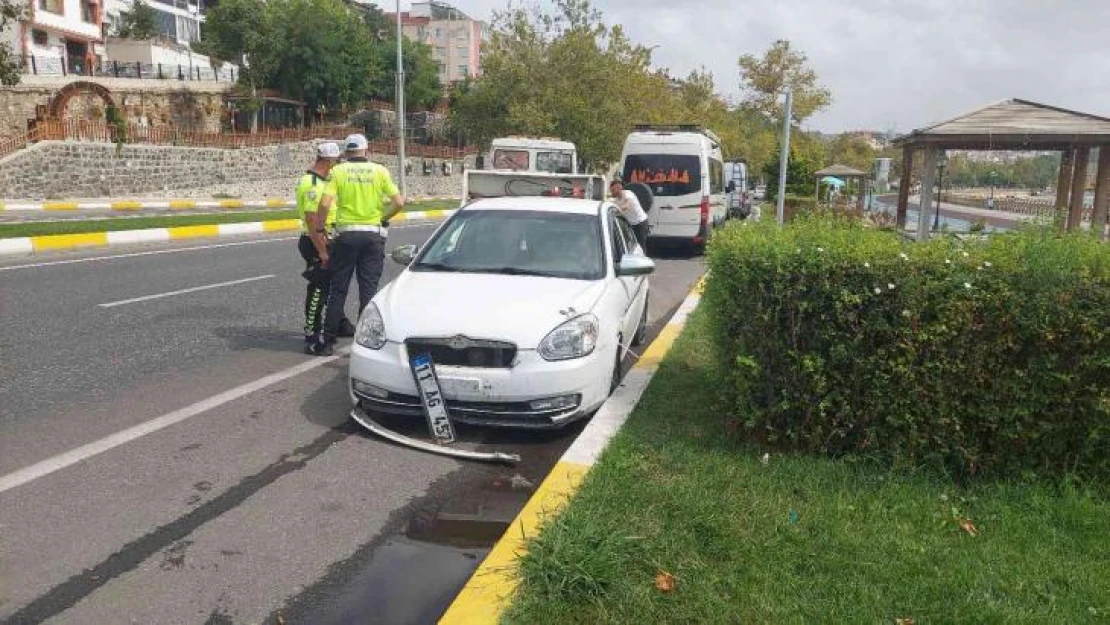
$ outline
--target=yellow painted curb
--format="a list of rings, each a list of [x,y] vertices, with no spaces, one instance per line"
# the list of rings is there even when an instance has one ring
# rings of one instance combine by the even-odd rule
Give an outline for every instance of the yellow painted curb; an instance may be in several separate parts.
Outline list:
[[[447,210],[439,209],[434,209],[432,210],[424,211],[426,216],[429,218],[435,218],[444,217],[448,212]]]
[[[135,201],[121,201],[111,203],[111,209],[120,211],[131,210],[141,210],[143,207],[143,203]]]
[[[170,209],[193,209],[197,207],[197,202],[190,200],[174,200],[169,202]]]
[[[220,200],[218,205],[222,208],[241,208],[245,206],[245,203],[241,200]]]
[[[665,357],[683,330],[682,326],[668,324],[662,329],[657,337],[647,348],[636,363],[635,368],[644,369],[654,369],[658,367],[661,362]]]
[[[266,199],[266,207],[284,207],[293,205],[293,203],[288,200],[280,199]]]
[[[516,519],[506,530],[439,622],[442,625],[480,625],[497,623],[517,587],[516,562],[526,552],[526,540],[537,534],[542,523],[549,517],[562,509],[581,485],[589,469],[586,465],[559,461],[530,499]]]
[[[65,249],[79,247],[108,245],[108,236],[106,232],[36,236],[31,238],[34,251]]]
[[[78,204],[73,202],[47,202],[42,205],[43,210],[48,211],[78,210]]]
[[[285,220],[271,220],[262,222],[264,231],[266,232],[292,230],[299,230],[301,226],[301,221],[297,219],[289,219]]]
[[[171,227],[167,228],[170,239],[179,239],[203,237],[213,237],[219,235],[219,225],[197,225],[195,226],[187,226]]]

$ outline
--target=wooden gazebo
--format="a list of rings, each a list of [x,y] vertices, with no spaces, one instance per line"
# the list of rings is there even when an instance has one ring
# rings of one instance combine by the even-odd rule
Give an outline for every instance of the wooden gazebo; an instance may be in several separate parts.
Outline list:
[[[1068,230],[1078,229],[1082,221],[1088,170],[1092,149],[1100,148],[1092,218],[1092,229],[1104,236],[1110,204],[1110,119],[1019,99],[1012,99],[993,104],[953,119],[914,131],[895,140],[894,145],[903,147],[903,164],[897,211],[897,221],[900,228],[905,227],[913,161],[916,150],[924,150],[924,159],[917,238],[922,239],[928,236],[926,213],[934,201],[933,191],[938,153],[951,149],[993,151],[1058,151],[1062,154],[1055,205],[1058,211],[1067,211],[1065,225]]]
[[[864,198],[866,194],[866,187],[870,178],[870,174],[844,165],[835,164],[820,170],[814,173],[816,180],[816,187],[817,191],[815,194],[819,201],[820,181],[826,177],[833,177],[848,180],[857,180],[857,204],[856,209],[861,212],[864,207]]]

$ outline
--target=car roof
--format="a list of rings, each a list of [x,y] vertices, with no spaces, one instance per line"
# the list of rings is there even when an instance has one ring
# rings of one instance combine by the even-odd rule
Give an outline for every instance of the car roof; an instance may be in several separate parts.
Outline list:
[[[461,210],[465,211],[488,210],[523,211],[540,211],[562,213],[598,215],[602,202],[595,200],[530,196],[516,196],[512,197],[485,198],[477,200],[466,205]]]

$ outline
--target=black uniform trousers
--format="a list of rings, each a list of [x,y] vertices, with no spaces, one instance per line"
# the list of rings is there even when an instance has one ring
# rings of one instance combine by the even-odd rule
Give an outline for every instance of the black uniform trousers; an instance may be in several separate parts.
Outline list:
[[[359,316],[368,304],[376,292],[380,278],[384,268],[384,254],[386,239],[378,233],[363,231],[339,232],[331,246],[329,263],[331,270],[331,278],[324,318],[324,327],[323,334],[326,341],[334,341],[339,334],[340,325],[352,276],[357,280],[359,292]]]
[[[317,335],[321,332],[324,312],[328,297],[330,282],[329,278],[330,272],[326,270],[316,270],[307,284],[304,305],[304,333],[306,337]],[[320,260],[317,250],[311,239],[303,233],[298,240],[298,249],[306,264],[306,269],[310,269],[319,264]]]

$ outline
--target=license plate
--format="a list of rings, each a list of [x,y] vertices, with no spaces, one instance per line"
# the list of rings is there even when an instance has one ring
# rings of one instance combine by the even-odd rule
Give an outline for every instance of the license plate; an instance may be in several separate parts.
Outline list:
[[[428,421],[431,434],[439,444],[449,444],[455,441],[455,433],[446,406],[445,399],[438,380],[432,360],[428,354],[420,354],[412,359],[411,364],[412,371],[418,388]]]

